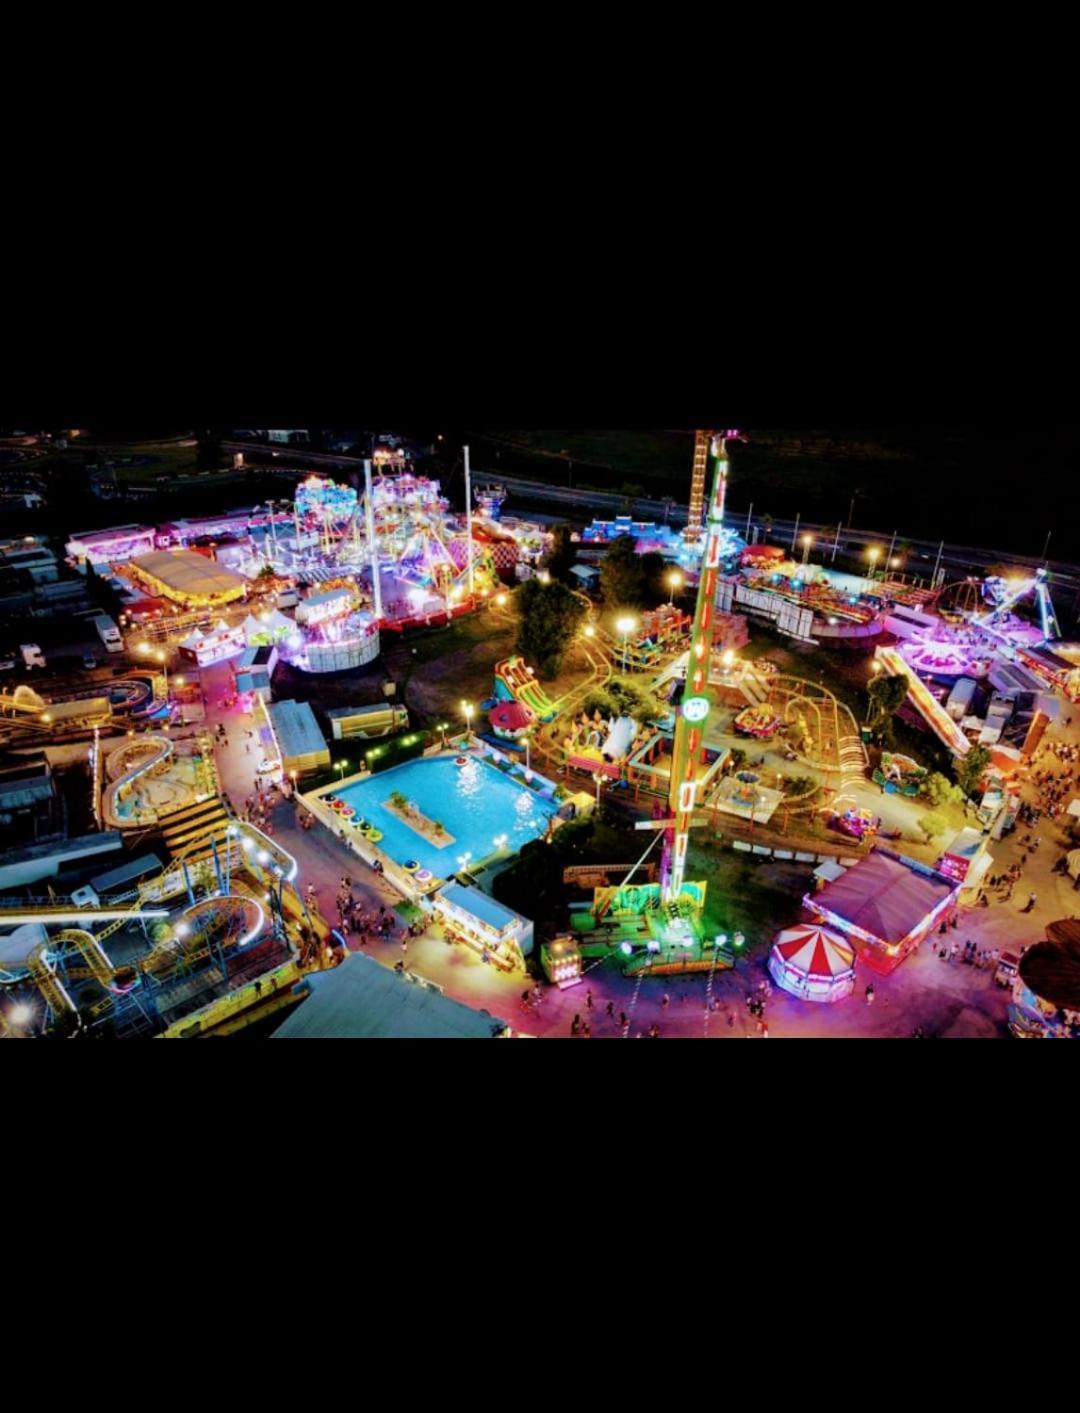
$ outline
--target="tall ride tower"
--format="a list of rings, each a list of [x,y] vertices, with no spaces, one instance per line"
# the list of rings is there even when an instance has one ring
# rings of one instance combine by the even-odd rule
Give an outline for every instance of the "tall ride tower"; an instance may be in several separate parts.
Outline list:
[[[713,434],[708,430],[697,430],[695,434],[695,439],[692,480],[685,537],[688,542],[696,544],[701,539],[707,466],[711,438]]]
[[[714,629],[717,577],[720,564],[723,521],[728,471],[727,440],[743,439],[736,430],[714,432],[711,442],[714,470],[705,526],[706,536],[689,651],[685,692],[677,714],[673,743],[669,795],[670,822],[666,833],[661,874],[661,896],[664,903],[676,901],[682,891],[691,819],[697,804],[698,781],[704,737],[704,725],[712,706],[708,685]],[[695,476],[698,457],[695,451]]]

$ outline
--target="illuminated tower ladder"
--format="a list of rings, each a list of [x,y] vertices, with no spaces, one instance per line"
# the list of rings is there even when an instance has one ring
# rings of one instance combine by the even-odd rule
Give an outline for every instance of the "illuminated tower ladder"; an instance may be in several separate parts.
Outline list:
[[[706,477],[710,442],[712,435],[711,431],[698,429],[695,433],[695,440],[692,477],[687,526],[685,534],[688,541],[695,543],[701,538]]]

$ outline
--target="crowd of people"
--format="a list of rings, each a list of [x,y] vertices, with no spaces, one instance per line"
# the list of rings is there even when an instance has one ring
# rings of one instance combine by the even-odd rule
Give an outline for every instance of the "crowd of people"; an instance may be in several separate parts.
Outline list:
[[[973,940],[965,941],[962,948],[959,940],[953,940],[950,945],[947,941],[939,940],[937,954],[940,960],[953,964],[958,962],[975,967],[980,970],[996,969],[1000,954],[1000,948],[979,948]]]

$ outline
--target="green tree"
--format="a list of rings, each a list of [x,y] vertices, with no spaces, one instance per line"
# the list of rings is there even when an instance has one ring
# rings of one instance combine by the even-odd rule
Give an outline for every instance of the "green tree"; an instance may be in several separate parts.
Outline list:
[[[921,815],[917,821],[917,825],[924,834],[928,843],[934,838],[944,833],[947,827],[947,823],[941,815],[932,812]]]
[[[614,609],[626,607],[640,608],[646,600],[647,594],[646,574],[635,548],[635,542],[631,536],[621,536],[612,543],[600,565],[600,580],[603,597],[608,607]]]
[[[991,752],[985,747],[974,744],[964,756],[956,759],[953,766],[957,784],[965,797],[971,798],[978,792],[984,774],[991,759]]]
[[[656,696],[641,687],[635,682],[616,677],[607,684],[607,691],[615,706],[618,715],[629,716],[641,724],[662,714],[660,704]]]
[[[535,578],[524,582],[515,595],[520,615],[516,649],[528,662],[535,663],[540,677],[551,678],[559,672],[564,654],[588,611],[585,603],[571,590],[557,580],[545,585]]]
[[[964,801],[964,795],[960,788],[939,772],[932,772],[924,780],[922,790],[931,808],[936,810],[951,805],[961,805]]]
[[[661,554],[655,551],[649,551],[640,557],[641,566],[645,581],[645,601],[652,607],[668,599],[668,588],[665,582],[665,576],[668,568]]]
[[[559,524],[553,527],[553,545],[543,562],[543,567],[547,569],[553,578],[563,582],[567,582],[570,570],[576,561],[576,547],[571,538],[572,530],[570,526],[565,524]]]
[[[568,910],[562,880],[563,865],[559,852],[541,840],[534,840],[524,845],[514,863],[495,876],[492,887],[495,899],[536,922],[541,930],[552,933],[565,926]]]
[[[891,718],[902,704],[907,696],[908,686],[907,678],[902,674],[891,675],[879,674],[868,685],[869,710],[868,715],[868,724],[872,730],[880,730],[891,722]]]

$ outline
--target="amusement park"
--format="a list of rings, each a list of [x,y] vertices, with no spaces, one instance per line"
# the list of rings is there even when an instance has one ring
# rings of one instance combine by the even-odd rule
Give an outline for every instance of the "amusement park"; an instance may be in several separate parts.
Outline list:
[[[29,644],[0,683],[0,1032],[6,1038],[1075,1038],[1080,1022],[1080,643],[1065,640],[1065,595],[1048,563],[1004,562],[980,576],[906,556],[895,530],[868,544],[796,519],[791,530],[728,506],[749,432],[705,428],[685,433],[685,522],[506,513],[516,493],[462,447],[448,487],[389,441],[355,465],[299,467],[288,497],[208,516],[66,534],[65,566],[108,595],[116,617],[97,615],[100,646],[55,667],[52,650]]]

